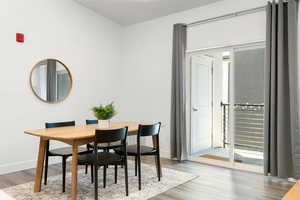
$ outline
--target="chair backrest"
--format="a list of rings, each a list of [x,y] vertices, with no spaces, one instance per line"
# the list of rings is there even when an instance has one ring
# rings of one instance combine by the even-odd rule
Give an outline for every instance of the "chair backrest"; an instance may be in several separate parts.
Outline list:
[[[86,124],[88,125],[93,124],[98,124],[98,120],[86,120]]]
[[[106,150],[111,149],[115,149],[120,148],[123,150],[124,154],[120,155],[127,160],[127,141],[128,127],[125,127],[123,128],[111,130],[96,130],[95,133],[95,138],[94,147],[97,147],[99,143],[103,143],[107,144],[106,149]],[[98,163],[98,162],[99,156],[98,158],[99,153],[98,148],[94,148],[94,154],[96,157],[96,163]],[[111,146],[111,143],[118,143],[116,144],[112,144]]]
[[[141,139],[139,138],[143,137],[150,136],[154,137],[156,141],[156,145],[153,143],[154,146],[152,147],[157,150],[159,150],[160,149],[159,144],[159,135],[161,126],[161,122],[158,122],[158,123],[150,125],[139,125],[138,133],[137,138],[137,153],[140,154]]]
[[[126,144],[128,129],[128,127],[124,127],[124,128],[108,130],[96,130],[95,133],[95,145],[103,143],[112,143],[120,141],[122,145],[123,144]]]
[[[45,127],[48,128],[55,128],[60,127],[71,126],[75,126],[75,121],[69,121],[67,122],[61,122],[49,123],[45,123]]]
[[[158,123],[150,125],[139,125],[138,137],[139,136],[143,137],[148,136],[154,136],[159,135],[161,126],[161,122],[158,122]]]
[[[62,127],[71,126],[75,126],[75,121],[69,121],[67,122],[61,122],[49,123],[45,123],[45,127],[48,128],[55,128]],[[50,144],[49,140],[47,140],[46,143],[46,150],[47,154],[49,152]]]

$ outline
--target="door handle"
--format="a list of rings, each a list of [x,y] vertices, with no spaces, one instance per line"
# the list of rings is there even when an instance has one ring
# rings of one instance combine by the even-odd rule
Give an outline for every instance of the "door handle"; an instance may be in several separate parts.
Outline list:
[[[193,107],[192,109],[194,112],[199,111],[199,108],[197,107]]]

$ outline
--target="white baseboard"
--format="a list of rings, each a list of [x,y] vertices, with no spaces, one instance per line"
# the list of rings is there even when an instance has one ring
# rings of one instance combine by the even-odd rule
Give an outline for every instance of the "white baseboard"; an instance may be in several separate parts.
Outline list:
[[[1,165],[0,166],[0,175],[11,173],[28,169],[31,169],[36,167],[36,161],[34,160],[27,160],[29,161],[24,161],[12,163]],[[54,158],[49,158],[49,164],[53,164],[60,163],[61,161],[61,159],[53,157]]]

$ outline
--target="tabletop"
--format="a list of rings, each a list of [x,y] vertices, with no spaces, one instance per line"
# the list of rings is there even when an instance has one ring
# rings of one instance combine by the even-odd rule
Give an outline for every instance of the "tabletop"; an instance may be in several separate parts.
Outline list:
[[[91,138],[95,136],[95,130],[99,128],[98,124],[93,124],[91,125],[82,125],[70,126],[54,128],[48,128],[33,130],[28,130],[24,131],[24,133],[35,136],[42,137],[54,140],[73,140],[86,139]],[[128,133],[136,133],[138,130],[138,126],[142,123],[134,122],[112,122],[114,123],[110,123],[110,127],[108,128],[102,128],[100,129],[108,130],[126,127],[127,125],[128,129]]]

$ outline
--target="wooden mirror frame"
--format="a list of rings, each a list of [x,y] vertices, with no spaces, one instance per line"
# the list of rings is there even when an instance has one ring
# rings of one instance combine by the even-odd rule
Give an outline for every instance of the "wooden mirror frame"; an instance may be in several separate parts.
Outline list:
[[[54,104],[62,102],[69,96],[73,87],[73,80],[71,72],[67,66],[64,63],[57,59],[50,58],[46,58],[46,59],[41,60],[34,65],[30,73],[29,81],[30,87],[33,93],[37,98],[43,102],[50,104]],[[33,71],[42,63],[48,61],[46,60],[50,60],[55,61],[61,64],[67,71],[69,75],[70,79],[70,87],[67,93],[64,98],[61,99],[54,102],[50,102],[43,99],[36,93],[32,85],[32,79]]]

